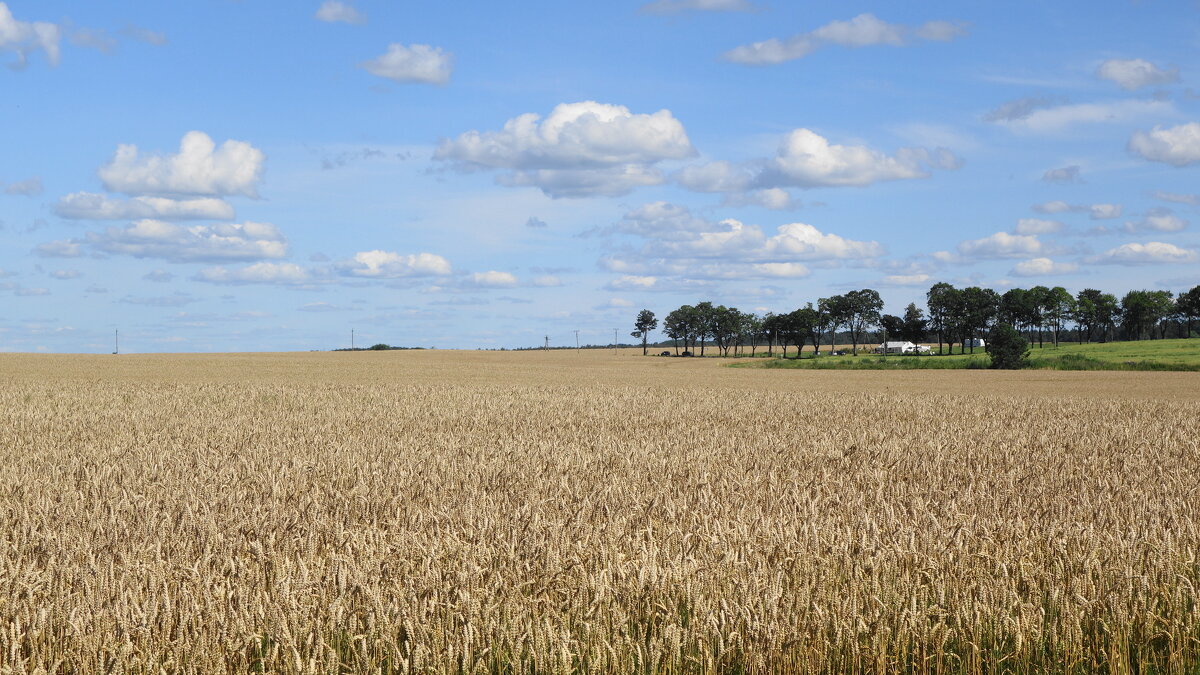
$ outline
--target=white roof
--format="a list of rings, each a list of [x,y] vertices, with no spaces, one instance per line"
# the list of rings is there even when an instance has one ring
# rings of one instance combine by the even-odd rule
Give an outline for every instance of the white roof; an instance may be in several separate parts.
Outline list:
[[[907,341],[890,341],[888,342],[879,344],[880,347],[892,348],[915,347],[914,343]]]

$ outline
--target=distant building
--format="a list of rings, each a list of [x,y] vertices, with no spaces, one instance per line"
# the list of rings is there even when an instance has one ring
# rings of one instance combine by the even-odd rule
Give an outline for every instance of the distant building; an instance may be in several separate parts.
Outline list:
[[[918,345],[909,341],[887,341],[872,349],[875,354],[922,354],[931,352],[930,348],[922,345]]]
[[[963,346],[968,348],[975,347],[986,347],[986,343],[984,339],[980,338],[972,338],[964,341]]]

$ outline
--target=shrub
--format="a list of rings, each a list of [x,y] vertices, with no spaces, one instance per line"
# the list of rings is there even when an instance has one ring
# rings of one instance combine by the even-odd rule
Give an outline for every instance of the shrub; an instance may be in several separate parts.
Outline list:
[[[987,339],[986,350],[991,358],[991,369],[1020,369],[1028,366],[1029,343],[1009,324],[997,324],[990,332]]]

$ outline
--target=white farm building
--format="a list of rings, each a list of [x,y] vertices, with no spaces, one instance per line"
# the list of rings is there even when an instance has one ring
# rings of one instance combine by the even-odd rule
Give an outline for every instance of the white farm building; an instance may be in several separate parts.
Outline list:
[[[908,341],[889,341],[880,344],[872,351],[877,354],[921,354],[930,352],[930,348]]]

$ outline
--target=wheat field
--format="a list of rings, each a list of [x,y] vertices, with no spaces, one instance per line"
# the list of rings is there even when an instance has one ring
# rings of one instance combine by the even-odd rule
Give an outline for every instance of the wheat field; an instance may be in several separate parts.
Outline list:
[[[0,355],[0,672],[764,673],[789,672],[1197,672],[1200,655],[1200,377],[1196,373],[777,371],[721,368],[721,360],[645,358],[630,352],[427,352],[89,357]]]

